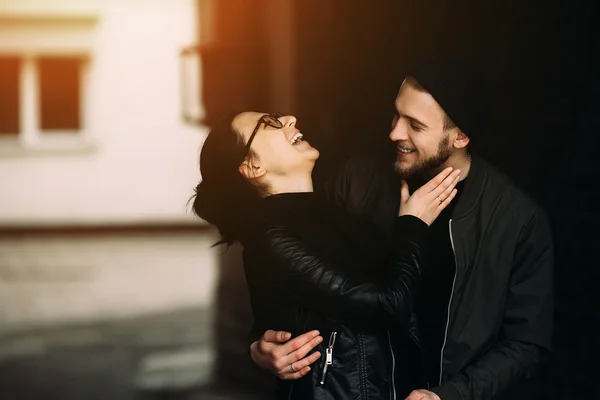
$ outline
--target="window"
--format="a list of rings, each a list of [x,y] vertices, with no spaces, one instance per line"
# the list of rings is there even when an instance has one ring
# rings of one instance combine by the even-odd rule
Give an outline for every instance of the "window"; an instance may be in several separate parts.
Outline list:
[[[80,117],[81,93],[81,68],[82,60],[77,58],[53,58],[45,57],[38,59],[39,95],[39,127],[41,132],[55,130],[76,132],[81,129]]]
[[[20,72],[20,59],[16,57],[0,57],[0,135],[17,135],[20,131],[20,94],[19,90]]]
[[[88,62],[84,56],[4,56],[0,54],[0,145],[12,150],[17,146],[25,149],[62,150],[69,148],[78,149],[90,147],[85,138],[85,86]]]
[[[69,151],[80,152],[94,149],[90,131],[88,113],[90,106],[88,87],[90,64],[89,57],[93,52],[96,22],[96,16],[83,16],[70,18],[52,17],[43,19],[25,16],[18,16],[2,19],[0,26],[0,155],[19,155],[23,152]]]

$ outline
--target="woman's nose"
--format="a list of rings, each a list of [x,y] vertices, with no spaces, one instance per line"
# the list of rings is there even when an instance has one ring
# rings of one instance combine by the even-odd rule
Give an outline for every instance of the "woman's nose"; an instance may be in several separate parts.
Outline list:
[[[282,122],[285,127],[291,127],[295,126],[296,122],[296,117],[289,115],[287,115],[281,118]]]

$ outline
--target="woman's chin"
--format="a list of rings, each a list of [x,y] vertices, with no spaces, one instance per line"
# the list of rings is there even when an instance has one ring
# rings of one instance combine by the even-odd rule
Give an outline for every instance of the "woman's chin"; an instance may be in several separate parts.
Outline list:
[[[314,153],[310,154],[310,157],[306,157],[305,163],[304,164],[307,171],[311,173],[319,156],[319,152],[315,150]]]
[[[302,152],[307,155],[307,157],[315,161],[319,158],[320,154],[318,150],[316,148],[312,147],[309,148],[311,149],[307,149]]]

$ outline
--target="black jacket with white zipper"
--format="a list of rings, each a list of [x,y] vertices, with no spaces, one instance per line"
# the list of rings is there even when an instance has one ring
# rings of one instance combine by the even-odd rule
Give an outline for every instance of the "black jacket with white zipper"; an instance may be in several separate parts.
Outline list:
[[[521,389],[520,383],[534,375],[542,359],[550,353],[553,321],[553,249],[550,229],[545,213],[529,198],[519,190],[501,173],[481,158],[473,155],[470,171],[462,193],[455,207],[448,229],[455,256],[456,273],[448,306],[448,315],[443,349],[420,349],[424,351],[442,351],[441,380],[429,384],[442,400],[529,399],[534,397]],[[354,214],[370,218],[386,235],[391,235],[399,198],[400,183],[389,162],[364,158],[349,161],[326,189],[329,200]],[[419,369],[413,360],[413,368]]]
[[[255,321],[254,332],[261,333],[268,329],[291,331],[294,336],[315,329],[319,330],[324,339],[317,349],[322,355],[307,376],[295,381],[278,381],[278,399],[403,399],[414,384],[407,374],[405,344],[396,338],[405,337],[415,289],[420,280],[421,250],[428,228],[420,219],[410,216],[392,218],[393,233],[387,238],[370,222],[360,218],[351,218],[348,213],[317,199],[313,193],[290,193],[270,196],[265,199],[261,217],[262,225],[252,240],[244,244],[244,265]],[[394,375],[402,375],[403,379],[394,379]]]

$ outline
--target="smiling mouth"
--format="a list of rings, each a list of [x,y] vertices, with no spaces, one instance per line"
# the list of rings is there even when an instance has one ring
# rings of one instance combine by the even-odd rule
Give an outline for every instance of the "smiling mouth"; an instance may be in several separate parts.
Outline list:
[[[290,143],[292,146],[295,145],[303,140],[303,135],[299,132],[297,133],[296,133],[290,142]]]
[[[402,148],[398,147],[397,150],[397,152],[404,154],[409,154],[414,152],[417,150],[411,149]]]

